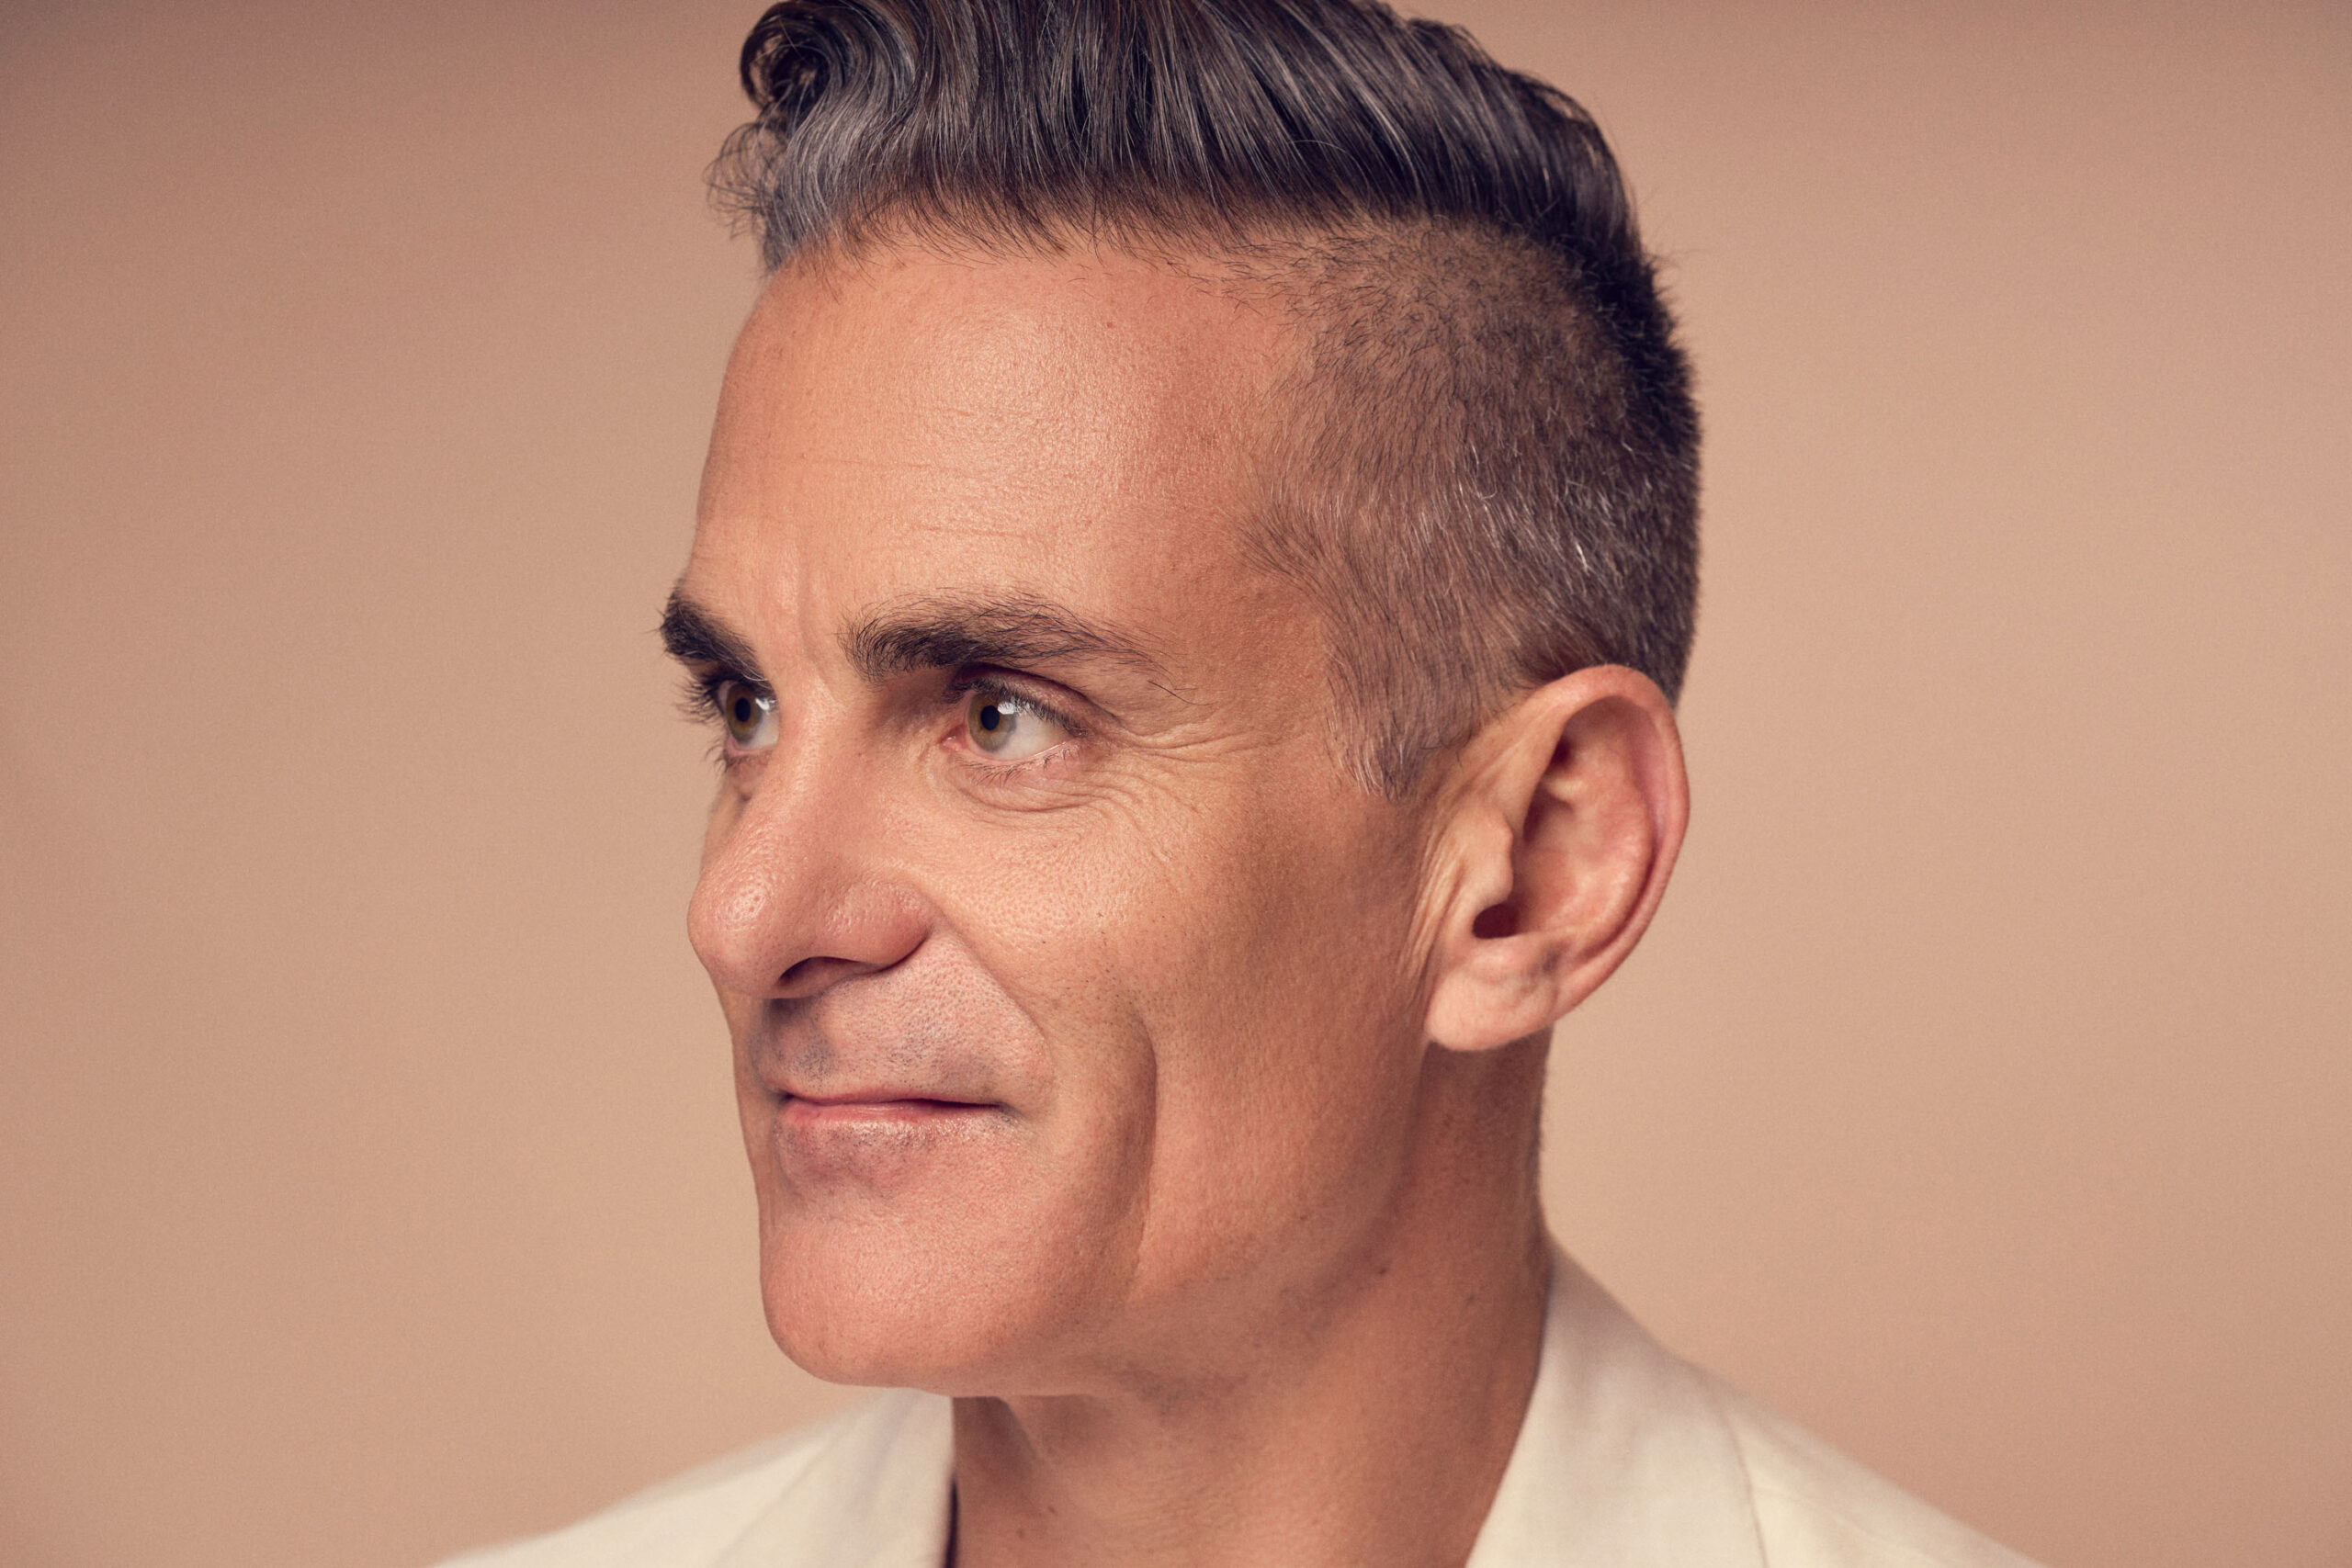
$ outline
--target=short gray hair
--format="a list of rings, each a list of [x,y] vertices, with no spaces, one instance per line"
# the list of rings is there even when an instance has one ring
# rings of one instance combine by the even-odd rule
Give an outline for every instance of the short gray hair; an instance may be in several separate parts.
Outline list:
[[[950,242],[1054,245],[1074,235],[1153,252],[1209,256],[1291,302],[1307,346],[1267,509],[1244,536],[1254,559],[1301,582],[1320,604],[1351,761],[1366,785],[1402,795],[1510,694],[1594,663],[1629,664],[1677,697],[1694,634],[1699,425],[1686,365],[1613,157],[1589,115],[1554,87],[1497,65],[1460,29],[1401,18],[1374,0],[785,0],[763,15],[741,51],[741,76],[758,116],[731,137],[713,170],[714,189],[756,230],[771,269],[807,251],[904,231]]]

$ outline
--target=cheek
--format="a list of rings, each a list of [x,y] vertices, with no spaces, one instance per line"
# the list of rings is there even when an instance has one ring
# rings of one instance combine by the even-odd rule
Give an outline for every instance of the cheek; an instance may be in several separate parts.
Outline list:
[[[1115,998],[1115,1014],[1099,1010],[1083,1037],[1112,1030],[1149,1057],[1148,1093],[1149,1153],[1135,1289],[1148,1295],[1234,1268],[1250,1256],[1288,1248],[1304,1265],[1325,1240],[1336,1244],[1382,1205],[1398,1176],[1421,1054],[1406,944],[1410,883],[1376,841],[1360,843],[1272,802],[1252,802],[1191,834],[1166,832],[1069,889],[1084,897],[1092,929],[1067,929],[1059,952],[1072,1014]]]
[[[1092,874],[1074,850],[1041,848],[1018,875],[1004,868],[941,900],[956,941],[969,950],[1037,1044],[1039,1097],[1029,1109],[1038,1129],[1041,1157],[1064,1174],[1068,1202],[1095,1211],[1091,1224],[1129,1229],[1148,1178],[1159,1070],[1158,1050],[1144,1016],[1137,967],[1148,976],[1159,967],[1150,954],[1129,953],[1120,943],[1135,891],[1131,878]]]
[[[1351,1218],[1378,1209],[1400,1171],[1420,1053],[1403,1010],[1384,982],[1396,970],[1381,949],[1379,925],[1278,894],[1204,946],[1201,965],[1219,977],[1211,984],[1172,988],[1159,999],[1152,1028],[1164,1040],[1154,1215],[1166,1228],[1193,1231],[1184,1245],[1198,1248],[1296,1246],[1301,1233],[1346,1231]]]

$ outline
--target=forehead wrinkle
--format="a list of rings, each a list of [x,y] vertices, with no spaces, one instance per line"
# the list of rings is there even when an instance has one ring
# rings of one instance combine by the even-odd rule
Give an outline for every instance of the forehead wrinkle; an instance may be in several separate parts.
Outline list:
[[[1072,659],[1096,660],[1139,670],[1152,676],[1167,672],[1136,636],[1089,619],[1040,596],[1014,592],[983,595],[927,594],[896,601],[855,617],[839,635],[843,656],[865,679],[877,683],[915,671],[984,663],[1024,664]]]

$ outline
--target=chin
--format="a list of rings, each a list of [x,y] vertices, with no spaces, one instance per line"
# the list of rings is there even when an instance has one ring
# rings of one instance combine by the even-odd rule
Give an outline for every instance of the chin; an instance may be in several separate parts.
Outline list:
[[[788,1357],[815,1376],[843,1384],[914,1387],[958,1396],[1035,1391],[1041,1377],[1049,1384],[1124,1289],[1139,1232],[1141,1167],[1132,1129],[1107,1122],[1042,1123],[1001,1105],[889,1102],[819,1105],[760,1097],[746,1106],[745,1134],[759,1203],[763,1298],[771,1332]]]
[[[816,1377],[846,1384],[913,1387],[958,1395],[1024,1391],[1032,1376],[1061,1359],[1114,1295],[1133,1249],[1119,1173],[1054,1157],[1016,1117],[979,1116],[906,1126],[856,1122],[811,1128],[780,1118],[754,1141],[752,1162],[760,1210],[762,1290],[769,1327],[785,1354]]]
[[[1030,1385],[1078,1340],[1098,1290],[1076,1247],[1040,1248],[1037,1229],[1018,1239],[991,1223],[944,1227],[871,1217],[850,1222],[799,1216],[763,1229],[763,1298],[770,1331],[788,1358],[813,1375],[834,1383],[918,1388],[956,1396],[1044,1391]]]

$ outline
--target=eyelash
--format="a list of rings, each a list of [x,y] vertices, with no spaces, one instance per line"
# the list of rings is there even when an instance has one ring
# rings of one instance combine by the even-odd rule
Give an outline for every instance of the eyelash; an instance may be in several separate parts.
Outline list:
[[[723,717],[716,694],[721,686],[730,682],[744,685],[762,696],[770,695],[765,687],[731,671],[722,669],[706,673],[688,672],[683,677],[678,704],[681,712],[689,721],[720,727],[723,734]]]

